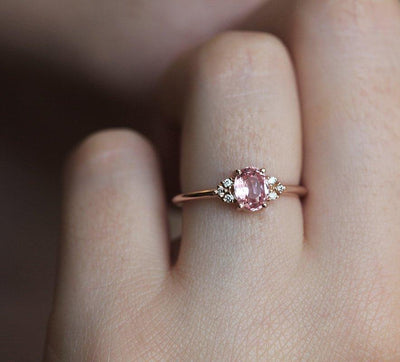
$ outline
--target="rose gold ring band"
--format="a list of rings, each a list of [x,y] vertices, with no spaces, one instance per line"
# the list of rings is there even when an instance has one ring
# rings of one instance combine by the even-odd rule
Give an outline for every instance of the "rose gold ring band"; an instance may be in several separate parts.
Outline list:
[[[267,175],[265,168],[248,167],[241,169],[237,169],[232,176],[225,179],[220,182],[215,189],[210,189],[184,193],[175,196],[172,200],[173,203],[180,206],[184,202],[192,200],[214,198],[219,198],[224,202],[230,204],[236,204],[238,208],[248,211],[257,211],[267,207],[270,202],[276,200],[281,196],[297,196],[301,197],[306,195],[307,190],[304,186],[296,185],[283,185],[276,177]]]
[[[183,202],[192,200],[212,198],[218,197],[217,190],[215,189],[211,189],[207,190],[203,190],[186,193],[180,194],[173,197],[172,202],[177,205],[181,205]],[[307,194],[307,190],[304,186],[294,185],[285,185],[285,191],[282,192],[282,196],[297,196],[302,197]]]

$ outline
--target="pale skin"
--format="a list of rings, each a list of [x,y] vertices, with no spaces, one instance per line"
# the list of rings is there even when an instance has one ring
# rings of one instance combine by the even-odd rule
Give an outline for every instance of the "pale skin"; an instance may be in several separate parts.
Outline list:
[[[235,169],[251,165],[262,167],[286,184],[303,184],[310,191],[305,199],[283,197],[258,213],[242,213],[215,200],[196,201],[184,206],[181,249],[176,264],[170,264],[165,198],[155,149],[142,135],[130,130],[107,130],[89,137],[76,149],[66,168],[62,240],[59,272],[53,312],[50,320],[46,353],[48,360],[122,360],[251,360],[400,360],[400,106],[400,4],[395,0],[335,1],[300,1],[291,19],[291,27],[279,38],[266,33],[246,32],[228,32],[217,36],[200,47],[174,71],[185,73],[185,96],[180,114],[183,121],[181,160],[182,191],[206,189],[214,186]]]

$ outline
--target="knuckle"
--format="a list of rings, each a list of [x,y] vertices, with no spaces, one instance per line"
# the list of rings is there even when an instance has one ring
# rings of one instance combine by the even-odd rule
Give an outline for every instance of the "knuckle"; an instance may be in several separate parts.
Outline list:
[[[72,153],[68,159],[65,166],[67,173],[72,169],[90,166],[99,169],[114,169],[117,161],[121,159],[136,157],[136,159],[146,157],[146,155],[153,153],[153,149],[149,141],[142,135],[135,131],[127,129],[112,129],[99,131],[87,137]]]
[[[196,78],[201,80],[202,84],[222,85],[227,85],[231,86],[233,82],[240,82],[241,85],[246,86],[246,82],[251,83],[252,78],[266,77],[270,77],[281,71],[287,72],[290,67],[290,59],[286,48],[280,39],[272,35],[263,33],[230,31],[218,35],[201,48],[195,61],[194,73]]]

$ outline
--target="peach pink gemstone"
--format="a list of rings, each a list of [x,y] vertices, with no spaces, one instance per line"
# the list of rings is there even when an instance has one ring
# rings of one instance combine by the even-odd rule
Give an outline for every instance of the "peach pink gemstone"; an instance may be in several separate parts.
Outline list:
[[[249,167],[241,170],[241,174],[236,176],[234,182],[234,191],[235,197],[240,207],[250,211],[255,211],[260,210],[267,201],[267,196],[270,190],[265,176],[261,173],[260,169],[253,167]]]

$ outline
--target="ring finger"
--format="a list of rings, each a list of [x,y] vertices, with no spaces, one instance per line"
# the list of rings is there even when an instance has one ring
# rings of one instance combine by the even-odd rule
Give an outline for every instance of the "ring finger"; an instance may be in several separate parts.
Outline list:
[[[257,33],[228,33],[217,37],[198,52],[192,65],[191,85],[186,108],[182,147],[181,179],[184,192],[212,188],[221,180],[231,175],[232,170],[248,166],[265,167],[267,174],[276,176],[285,184],[298,184],[301,168],[301,132],[298,99],[294,75],[288,53],[280,41],[269,35]],[[196,276],[192,280],[215,281],[215,276],[229,272],[232,278],[259,273],[279,265],[274,272],[280,273],[285,270],[282,265],[300,255],[303,239],[303,226],[301,204],[297,198],[283,197],[271,205],[268,209],[253,213],[241,213],[218,200],[201,200],[184,203],[183,238],[177,266],[181,273]]]

